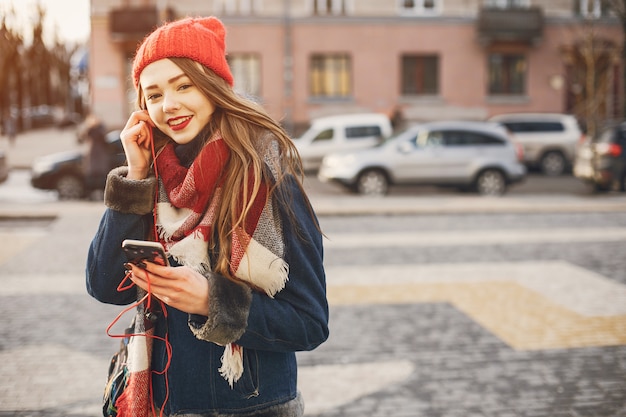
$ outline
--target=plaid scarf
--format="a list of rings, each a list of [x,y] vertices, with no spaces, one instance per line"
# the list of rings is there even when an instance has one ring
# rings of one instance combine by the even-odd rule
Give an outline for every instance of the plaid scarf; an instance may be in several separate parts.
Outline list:
[[[159,174],[159,192],[157,206],[157,229],[161,240],[169,254],[180,264],[188,266],[203,274],[212,269],[209,254],[209,239],[212,235],[215,215],[222,201],[222,175],[231,152],[219,133],[211,137],[188,168],[181,165],[171,143],[167,145],[157,157],[157,166]],[[259,192],[252,202],[245,220],[245,228],[238,227],[231,232],[231,247],[230,270],[231,275],[255,289],[262,290],[271,298],[284,287],[288,278],[288,264],[283,260],[284,246],[281,221],[268,197],[268,184],[262,182]],[[231,343],[225,347],[220,373],[232,385],[241,376],[243,369],[241,347]],[[248,187],[250,197],[254,178],[251,178]]]

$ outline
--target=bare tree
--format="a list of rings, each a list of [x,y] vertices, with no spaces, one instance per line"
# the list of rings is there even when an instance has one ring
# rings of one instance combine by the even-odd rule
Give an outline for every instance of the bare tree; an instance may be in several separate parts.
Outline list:
[[[621,23],[623,32],[622,43],[622,52],[621,56],[622,60],[622,116],[626,119],[626,0],[606,0],[609,8],[613,13],[617,16]]]

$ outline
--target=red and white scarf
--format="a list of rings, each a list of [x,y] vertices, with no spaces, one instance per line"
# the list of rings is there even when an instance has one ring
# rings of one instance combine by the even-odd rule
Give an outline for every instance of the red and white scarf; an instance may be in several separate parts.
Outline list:
[[[159,174],[159,192],[157,206],[157,229],[161,240],[169,253],[179,264],[188,266],[201,273],[212,271],[208,242],[212,235],[216,211],[222,202],[222,176],[231,152],[219,134],[215,134],[205,145],[189,167],[182,166],[174,150],[173,144],[167,144],[157,158],[157,166]],[[284,287],[288,278],[288,264],[283,260],[284,244],[280,217],[275,213],[271,200],[267,197],[268,185],[262,182],[258,195],[254,199],[245,221],[245,229],[240,227],[232,231],[230,274],[253,288],[262,290],[271,298]],[[243,352],[240,346],[231,343],[225,347],[220,373],[231,385],[238,380],[243,371],[242,357]],[[251,178],[248,188],[250,188],[255,178]]]

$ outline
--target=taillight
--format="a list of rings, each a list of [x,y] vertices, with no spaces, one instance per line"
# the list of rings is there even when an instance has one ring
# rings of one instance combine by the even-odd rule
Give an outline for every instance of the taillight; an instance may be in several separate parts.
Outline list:
[[[622,153],[622,148],[620,145],[616,144],[610,144],[609,149],[609,154],[614,157],[619,157]]]
[[[516,141],[513,135],[510,130],[507,129],[507,135],[509,139],[514,146],[517,159],[520,162],[524,162],[524,150],[521,144]]]
[[[596,150],[597,154],[605,156],[619,157],[622,152],[622,148],[620,145],[613,143],[601,143],[596,145]]]
[[[523,162],[524,160],[524,151],[522,145],[518,143],[513,144],[515,145],[516,155],[519,162]]]

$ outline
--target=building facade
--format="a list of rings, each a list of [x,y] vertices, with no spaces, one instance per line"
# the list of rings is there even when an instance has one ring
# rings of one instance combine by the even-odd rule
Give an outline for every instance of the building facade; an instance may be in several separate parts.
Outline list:
[[[292,133],[296,133],[314,117],[331,114],[373,111],[398,116],[408,122],[448,119],[482,120],[495,114],[510,112],[558,112],[575,114],[583,123],[586,117],[598,117],[601,122],[621,117],[623,102],[621,47],[623,39],[620,21],[606,10],[606,0],[203,0],[91,0],[90,80],[92,109],[111,126],[122,126],[134,107],[134,93],[130,79],[130,65],[137,45],[159,22],[190,16],[216,15],[227,27],[227,53],[237,90],[258,100]]]

